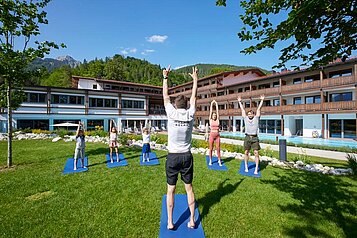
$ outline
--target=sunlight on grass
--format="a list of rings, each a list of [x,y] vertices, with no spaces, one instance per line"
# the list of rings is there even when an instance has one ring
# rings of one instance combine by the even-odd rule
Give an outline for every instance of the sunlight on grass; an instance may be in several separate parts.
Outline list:
[[[146,167],[139,164],[140,148],[132,147],[120,148],[120,152],[124,154],[128,162],[129,166],[107,169],[105,155],[108,151],[107,145],[98,143],[87,143],[86,153],[89,159],[88,173],[62,175],[66,159],[73,156],[74,142],[29,141],[14,141],[14,162],[16,169],[3,169],[0,173],[0,237],[142,237],[158,237],[160,222],[162,196],[166,193],[165,160],[167,151],[155,151],[161,164],[157,166]],[[296,170],[287,170],[266,166],[261,167],[262,178],[243,177],[239,173],[240,160],[232,158],[224,158],[228,171],[220,172],[207,169],[205,158],[201,155],[194,155],[194,185],[195,195],[202,218],[202,224],[206,237],[352,237],[356,237],[357,217],[357,193],[357,177],[332,176]],[[185,194],[183,183],[179,180],[176,193]],[[6,153],[0,153],[0,166],[6,165]],[[6,151],[6,142],[0,142],[0,152]]]

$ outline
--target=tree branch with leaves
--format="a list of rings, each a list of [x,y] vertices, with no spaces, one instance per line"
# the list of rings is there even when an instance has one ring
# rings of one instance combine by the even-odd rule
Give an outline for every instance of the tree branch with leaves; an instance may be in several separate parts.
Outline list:
[[[52,48],[66,47],[64,44],[58,45],[56,43],[48,41],[40,42],[34,41],[34,47],[29,47],[31,40],[35,37],[40,35],[40,25],[49,24],[46,18],[47,13],[43,10],[51,0],[28,1],[24,0],[2,0],[0,3],[0,89],[0,107],[7,107],[7,112],[8,152],[8,158],[7,163],[8,167],[12,166],[12,111],[20,106],[24,98],[24,94],[22,89],[25,82],[33,73],[28,68],[29,63],[38,58],[43,58],[45,54],[48,54]]]
[[[279,58],[279,63],[273,68],[285,68],[286,62],[297,60],[302,60],[301,66],[308,66],[316,67],[327,64],[339,58],[344,62],[357,48],[357,0],[317,0],[313,1],[293,0],[250,0],[248,1],[240,1],[240,5],[244,12],[240,17],[244,25],[238,35],[240,41],[257,42],[242,50],[241,53],[248,54],[252,54],[257,52],[266,48],[275,48],[278,42],[288,42],[288,45],[281,50],[281,55]],[[226,6],[226,0],[217,0],[215,5],[222,6]],[[272,20],[277,17],[286,18],[277,23]],[[292,66],[298,68],[299,66]]]

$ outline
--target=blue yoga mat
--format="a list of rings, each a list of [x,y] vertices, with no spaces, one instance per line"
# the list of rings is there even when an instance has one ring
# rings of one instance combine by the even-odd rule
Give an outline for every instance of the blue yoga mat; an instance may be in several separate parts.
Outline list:
[[[77,170],[74,170],[74,158],[68,158],[65,165],[63,172],[63,174],[76,173],[88,171],[88,168],[86,168],[81,167],[81,163],[79,158],[77,161]],[[84,159],[84,163],[86,167],[88,167],[88,159],[86,156]]]
[[[145,161],[144,163],[142,160],[142,154],[140,157],[140,165],[145,166],[159,165],[160,163],[156,155],[156,153],[152,152],[150,152],[149,155],[149,162]]]
[[[110,154],[106,154],[106,159],[107,167],[110,168],[118,167],[123,166],[127,166],[128,164],[127,160],[125,159],[123,154],[119,153],[119,159],[120,159],[118,163],[116,160],[117,158],[116,153],[112,153],[113,163],[111,163],[110,156]]]
[[[208,168],[212,170],[227,171],[228,169],[225,164],[223,160],[221,159],[222,166],[219,166],[218,162],[218,158],[214,156],[212,156],[212,165],[209,165],[209,157],[207,154],[206,159],[206,163]]]
[[[254,174],[255,166],[255,162],[252,162],[248,161],[248,171],[246,174],[245,169],[244,160],[243,160],[240,165],[239,175],[240,174],[246,176],[255,177],[260,178],[261,176],[260,165],[258,168],[258,174]]]
[[[160,224],[160,229],[159,238],[203,238],[205,237],[203,229],[199,212],[196,203],[195,214],[195,219],[196,225],[195,229],[188,228],[187,223],[189,222],[190,212],[188,206],[187,200],[187,196],[182,194],[175,195],[173,216],[173,220],[175,225],[175,230],[167,230],[167,214],[166,199],[166,195],[163,196],[162,203],[162,208]]]

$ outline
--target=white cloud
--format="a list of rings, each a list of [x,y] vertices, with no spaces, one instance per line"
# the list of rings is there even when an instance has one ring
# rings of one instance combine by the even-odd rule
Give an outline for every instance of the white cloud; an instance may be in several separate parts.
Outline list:
[[[135,54],[137,52],[137,48],[127,48],[121,47],[122,50],[119,52],[124,55],[129,55],[127,54],[131,53]]]
[[[183,65],[181,66],[175,67],[174,70],[175,70],[185,67],[190,66],[188,65]]]
[[[146,39],[148,42],[155,43],[162,43],[169,37],[166,35],[153,35],[149,37],[146,37]]]
[[[140,53],[143,55],[147,55],[151,53],[154,53],[156,51],[152,49],[146,49]]]

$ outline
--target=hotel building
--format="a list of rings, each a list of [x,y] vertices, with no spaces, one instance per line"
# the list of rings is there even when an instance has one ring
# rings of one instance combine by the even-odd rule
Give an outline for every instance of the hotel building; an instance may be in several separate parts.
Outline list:
[[[324,138],[356,138],[357,122],[357,110],[356,106],[357,88],[357,58],[342,62],[338,62],[313,70],[287,71],[265,75],[260,69],[249,69],[220,73],[201,78],[198,82],[197,107],[195,122],[196,126],[205,125],[209,120],[209,109],[210,103],[214,98],[218,103],[222,130],[242,132],[244,127],[243,121],[237,100],[238,94],[242,97],[245,108],[255,111],[258,104],[260,95],[265,95],[264,105],[261,111],[260,133],[291,136],[296,135],[307,137],[318,136]],[[109,130],[109,119],[114,119],[121,129],[140,127],[140,123],[149,120],[153,126],[160,128],[166,128],[166,117],[163,105],[162,87],[111,80],[74,76],[72,80],[72,88],[38,87],[26,87],[25,92],[27,96],[26,101],[13,113],[13,121],[15,128],[38,128],[50,130],[56,129],[52,125],[68,121],[77,123],[80,119],[90,130],[98,125],[103,126],[104,130]],[[169,88],[170,96],[175,97],[182,94],[190,98],[192,87],[192,82]],[[3,132],[6,128],[6,109],[0,109],[0,125]]]

